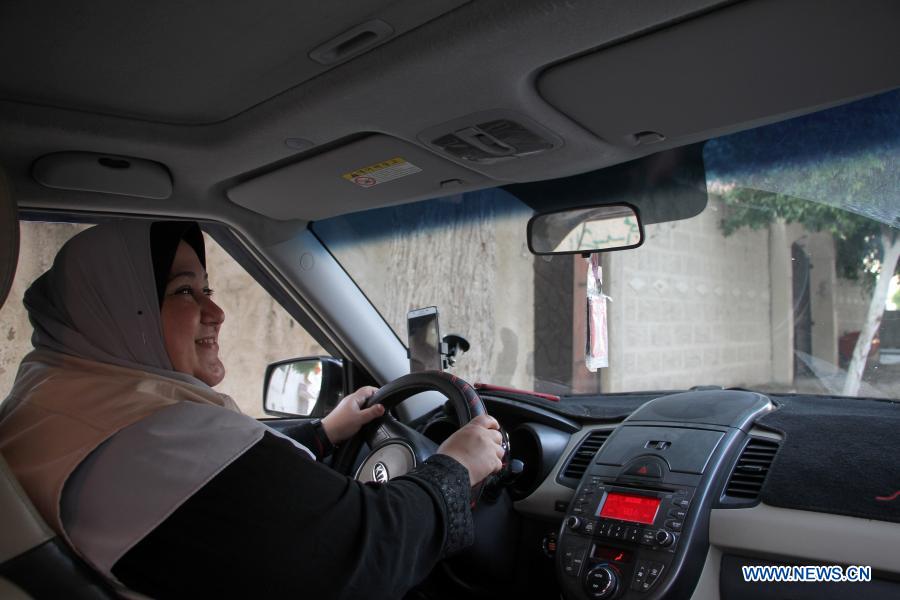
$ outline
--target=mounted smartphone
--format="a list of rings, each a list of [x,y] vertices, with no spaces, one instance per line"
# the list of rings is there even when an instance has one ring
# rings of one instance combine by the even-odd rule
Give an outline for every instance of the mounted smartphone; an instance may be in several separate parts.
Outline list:
[[[438,321],[438,312],[435,306],[413,310],[408,313],[408,340],[410,367],[411,373],[429,370],[442,370],[442,357]]]

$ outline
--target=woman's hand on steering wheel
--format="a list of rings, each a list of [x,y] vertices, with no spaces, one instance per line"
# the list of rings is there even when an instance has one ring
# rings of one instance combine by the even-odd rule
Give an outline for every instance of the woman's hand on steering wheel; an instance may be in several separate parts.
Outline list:
[[[472,486],[479,484],[490,475],[502,469],[505,450],[502,446],[502,436],[500,432],[500,426],[496,419],[486,414],[482,414],[474,418],[455,432],[438,447],[437,453],[451,457],[464,466],[469,472],[470,481]]]
[[[353,393],[343,398],[340,402],[327,416],[322,419],[322,426],[330,442],[336,445],[356,435],[364,425],[384,415],[385,407],[379,403],[368,408],[363,408],[368,400],[379,389],[371,386],[364,386]]]
[[[405,474],[437,452],[445,453],[464,466],[474,484],[471,492],[473,509],[478,502],[485,487],[494,479],[491,474],[508,466],[509,439],[493,418],[477,418],[487,413],[484,404],[473,387],[455,375],[438,371],[423,371],[402,376],[384,385],[365,402],[368,406],[384,405],[386,412],[338,447],[333,458],[332,466],[339,472],[353,475],[358,481],[384,483],[391,479]],[[461,426],[459,430],[440,447],[421,433],[393,418],[389,412],[402,401],[423,392],[438,392],[447,398],[447,404]],[[368,451],[360,462],[359,454],[366,446]]]

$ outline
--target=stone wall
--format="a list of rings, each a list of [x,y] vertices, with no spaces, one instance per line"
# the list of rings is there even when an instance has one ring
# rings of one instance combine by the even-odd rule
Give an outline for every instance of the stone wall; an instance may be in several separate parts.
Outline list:
[[[529,389],[534,388],[534,258],[527,249],[524,233],[530,212],[503,209],[509,204],[518,204],[500,189],[482,193],[487,197],[467,196],[450,197],[441,203],[404,210],[401,218],[418,218],[422,226],[413,228],[405,224],[394,229],[402,233],[366,240],[366,253],[357,251],[352,243],[353,231],[335,234],[328,238],[330,248],[403,342],[407,343],[407,311],[428,306],[438,306],[440,333],[459,333],[471,343],[471,350],[462,356],[451,372],[472,383],[483,382]],[[350,219],[347,227],[371,226],[370,222]],[[338,237],[350,240],[348,248],[338,241]],[[384,227],[390,232],[392,221],[388,218]],[[391,217],[388,208],[378,217]]]
[[[879,333],[881,348],[883,350],[895,350],[900,349],[900,311],[895,310],[885,311]]]
[[[0,310],[0,331],[3,341],[0,345],[0,398],[5,397],[14,381],[19,362],[32,349],[31,340],[32,329],[22,302],[24,294],[30,283],[51,266],[57,251],[66,240],[87,227],[86,225],[63,223],[39,223],[21,222],[20,227],[20,245],[18,265],[13,285],[5,303]]]
[[[235,262],[211,239],[207,237],[207,266],[215,301],[225,310],[226,318],[220,334],[221,357],[226,368],[226,378],[216,389],[232,396],[247,414],[263,417],[262,404],[263,381],[266,365],[279,359],[324,354],[322,348]],[[16,278],[10,295],[0,312],[0,330],[5,338],[0,348],[0,399],[11,388],[19,361],[32,347],[30,342],[31,328],[21,301],[24,292],[33,280],[51,266],[55,254],[65,241],[86,226],[62,223],[36,223],[22,222],[21,227],[21,249]]]
[[[711,197],[709,209],[693,219],[647,226],[645,244],[636,250],[608,254],[604,260],[605,289],[612,299],[609,304],[610,366],[603,374],[603,390],[607,392],[658,389],[682,389],[705,384],[732,386],[766,384],[772,379],[769,279],[768,231],[742,230],[724,238],[719,228],[722,205]]]
[[[215,291],[214,299],[225,312],[226,318],[220,333],[220,356],[226,368],[226,377],[216,389],[233,397],[245,413],[258,417],[265,416],[262,407],[263,385],[266,365],[283,359],[327,354],[319,344],[238,264],[207,235],[207,269],[210,275],[210,286]]]

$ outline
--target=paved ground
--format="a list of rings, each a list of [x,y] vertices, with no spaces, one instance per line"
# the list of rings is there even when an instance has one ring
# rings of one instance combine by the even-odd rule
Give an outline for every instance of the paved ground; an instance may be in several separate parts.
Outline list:
[[[900,364],[881,364],[873,362],[868,365],[863,377],[863,382],[858,395],[870,397],[900,399]],[[778,393],[793,393],[826,394],[840,395],[843,387],[843,372],[834,371],[827,373],[820,373],[820,377],[812,376],[801,377],[797,378],[792,386],[776,385],[754,386],[754,389]]]
[[[864,375],[864,381],[883,393],[882,397],[900,399],[900,364],[877,364],[868,368]]]

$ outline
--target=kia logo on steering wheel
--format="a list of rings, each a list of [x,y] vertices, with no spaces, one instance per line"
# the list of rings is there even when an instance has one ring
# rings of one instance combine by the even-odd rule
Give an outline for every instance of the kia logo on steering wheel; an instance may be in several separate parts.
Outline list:
[[[373,470],[373,479],[378,483],[383,484],[387,482],[389,478],[389,475],[387,467],[384,463],[379,461],[374,465]]]

